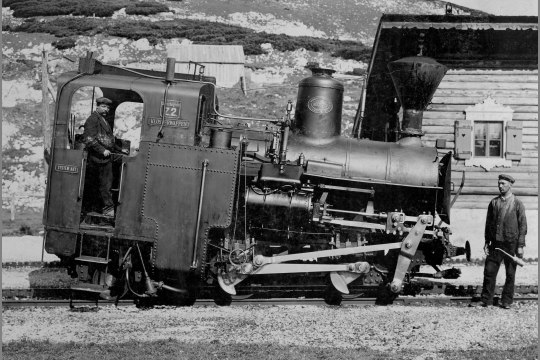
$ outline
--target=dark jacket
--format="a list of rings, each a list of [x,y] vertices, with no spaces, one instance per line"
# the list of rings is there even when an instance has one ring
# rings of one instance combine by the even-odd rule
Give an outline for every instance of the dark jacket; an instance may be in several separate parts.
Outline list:
[[[115,144],[115,138],[112,130],[105,118],[96,112],[93,112],[85,123],[83,136],[87,151],[89,160],[98,163],[106,163],[111,161],[111,156],[105,158],[103,154],[105,150],[109,150],[111,152],[120,152],[122,148]]]
[[[507,212],[502,217],[499,211],[500,208],[499,203],[502,201],[500,196],[493,198],[488,207],[485,230],[485,240],[488,245],[492,245],[496,242],[501,242],[514,245],[518,247],[525,247],[525,237],[527,233],[527,224],[525,212],[525,208],[522,202],[513,195],[506,201],[511,201]]]

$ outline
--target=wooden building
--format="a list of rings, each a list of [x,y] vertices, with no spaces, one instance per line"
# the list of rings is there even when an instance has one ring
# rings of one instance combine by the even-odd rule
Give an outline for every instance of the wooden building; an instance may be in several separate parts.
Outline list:
[[[204,75],[216,77],[217,86],[228,87],[232,87],[240,81],[241,77],[244,77],[244,65],[245,61],[243,49],[242,45],[181,45],[177,47],[168,48],[168,57],[172,57],[176,59],[176,71],[184,73],[199,74],[200,67],[196,64],[204,65]]]
[[[497,177],[498,173],[508,173],[517,179],[513,190],[524,202],[528,210],[538,210],[538,17],[492,16],[466,16],[449,14],[439,16],[383,15],[376,36],[363,98],[360,103],[353,132],[356,137],[393,141],[397,140],[401,112],[395,89],[389,74],[387,63],[405,57],[418,55],[421,49],[423,55],[434,59],[449,68],[424,113],[422,142],[426,146],[435,146],[438,139],[441,153],[453,152],[452,179],[455,185],[454,194],[458,189],[465,171],[465,187],[453,208],[486,210],[489,199],[498,194]]]

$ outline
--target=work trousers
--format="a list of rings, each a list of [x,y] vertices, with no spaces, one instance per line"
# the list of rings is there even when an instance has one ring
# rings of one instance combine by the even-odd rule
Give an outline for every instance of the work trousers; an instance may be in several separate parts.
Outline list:
[[[489,305],[493,305],[493,299],[495,291],[497,274],[500,268],[501,263],[504,262],[506,273],[506,277],[501,298],[502,304],[508,305],[512,304],[513,300],[516,268],[516,263],[501,252],[494,249],[497,247],[501,248],[512,255],[514,255],[515,244],[510,244],[496,243],[492,246],[490,246],[489,253],[485,261],[483,287],[481,297],[481,301]]]
[[[113,162],[121,162],[121,156],[112,153],[110,162],[100,163],[89,160],[86,168],[85,185],[85,208],[89,211],[103,212],[103,210],[114,205],[111,190],[113,183]]]

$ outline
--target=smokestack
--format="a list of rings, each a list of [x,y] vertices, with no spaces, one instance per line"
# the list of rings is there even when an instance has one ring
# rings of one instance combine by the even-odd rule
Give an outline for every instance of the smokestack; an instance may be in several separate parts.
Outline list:
[[[403,119],[400,133],[402,138],[412,137],[418,139],[414,141],[420,143],[419,138],[424,135],[422,128],[423,112],[431,100],[437,88],[448,69],[443,65],[428,57],[420,56],[401,58],[388,64],[389,71],[397,93],[400,102],[403,109]]]

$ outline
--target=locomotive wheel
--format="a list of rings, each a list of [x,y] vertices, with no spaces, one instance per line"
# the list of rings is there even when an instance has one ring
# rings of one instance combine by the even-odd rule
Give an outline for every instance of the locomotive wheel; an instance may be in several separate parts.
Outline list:
[[[213,299],[216,305],[221,306],[229,306],[232,302],[232,295],[225,292],[217,283],[216,285],[213,292]]]
[[[111,296],[115,297],[117,296],[120,298],[124,297],[127,294],[128,290],[127,284],[123,281],[121,281],[112,275],[98,268],[93,271],[92,277],[92,284],[103,285],[105,290],[107,288],[111,290]]]
[[[343,298],[343,295],[331,285],[328,285],[325,291],[324,300],[326,304],[334,306],[340,306],[342,302]]]
[[[383,305],[381,306],[391,305],[396,298],[397,298],[398,294],[393,293],[390,289],[389,284],[380,284],[378,291],[376,302],[376,305]]]
[[[134,301],[135,304],[138,309],[149,309],[153,307],[156,303],[156,299],[154,298],[149,297],[147,298],[136,298]]]

